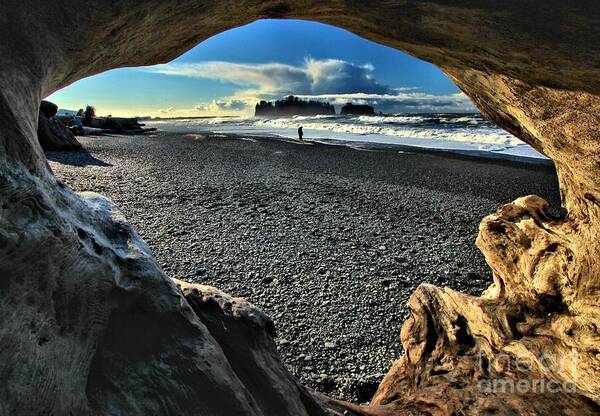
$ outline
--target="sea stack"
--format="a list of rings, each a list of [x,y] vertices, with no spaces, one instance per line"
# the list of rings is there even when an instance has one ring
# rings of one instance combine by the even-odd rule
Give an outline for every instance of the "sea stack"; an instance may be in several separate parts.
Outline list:
[[[375,115],[374,107],[367,105],[357,105],[350,103],[348,103],[341,108],[341,115]]]
[[[302,100],[297,97],[290,95],[284,99],[275,101],[274,103],[266,101],[262,101],[256,104],[255,111],[255,116],[288,116],[301,115],[305,116],[326,115],[336,115],[334,106],[327,102],[309,100],[309,101]]]

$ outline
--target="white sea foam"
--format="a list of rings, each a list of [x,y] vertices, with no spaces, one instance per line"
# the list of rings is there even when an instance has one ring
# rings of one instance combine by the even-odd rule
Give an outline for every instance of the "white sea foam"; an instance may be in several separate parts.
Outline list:
[[[522,144],[520,140],[506,132],[495,128],[448,128],[442,124],[434,126],[422,126],[423,119],[419,117],[393,117],[372,117],[362,116],[355,119],[342,119],[338,118],[327,120],[301,118],[297,117],[287,118],[259,119],[254,122],[254,126],[270,127],[276,129],[295,129],[301,120],[305,134],[312,130],[328,131],[334,133],[346,133],[363,136],[368,135],[384,136],[404,138],[416,138],[445,140],[480,143],[491,143],[516,146]],[[399,123],[395,125],[388,124],[392,122]],[[371,123],[369,119],[375,119]]]
[[[498,128],[477,114],[396,114],[398,115],[326,116],[303,116],[268,118],[244,117],[222,117],[156,121],[150,123],[164,130],[178,132],[213,132],[254,135],[259,136],[263,135],[293,138],[297,137],[297,127],[303,126],[305,138],[309,140],[356,142],[379,144],[393,144],[453,151],[483,153],[541,159],[545,157],[509,133]]]
[[[354,119],[359,122],[372,124],[381,123],[409,123],[413,124],[421,122],[425,120],[425,118],[420,116],[405,116],[401,115],[379,116],[372,116],[362,115],[364,116],[359,116]]]

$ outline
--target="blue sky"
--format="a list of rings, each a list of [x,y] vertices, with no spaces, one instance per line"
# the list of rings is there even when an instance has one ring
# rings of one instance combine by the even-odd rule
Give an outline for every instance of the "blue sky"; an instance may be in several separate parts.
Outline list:
[[[78,109],[88,104],[96,106],[99,114],[168,116],[239,115],[251,114],[256,101],[262,99],[277,99],[289,94],[329,101],[339,106],[349,101],[374,105],[379,112],[456,112],[475,111],[471,103],[441,71],[432,65],[390,48],[368,41],[342,29],[318,23],[294,20],[261,20],[210,38],[168,64],[150,67],[128,68],[113,70],[80,81],[51,95],[49,99],[65,109]]]

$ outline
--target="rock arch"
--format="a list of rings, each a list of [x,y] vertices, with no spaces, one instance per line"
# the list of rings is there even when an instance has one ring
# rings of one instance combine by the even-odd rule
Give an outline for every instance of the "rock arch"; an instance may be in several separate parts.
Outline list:
[[[494,272],[495,283],[480,299],[424,284],[410,300],[412,316],[404,325],[401,336],[406,351],[384,380],[368,409],[345,405],[368,415],[486,413],[563,414],[597,414],[600,397],[598,320],[600,316],[600,11],[592,1],[450,1],[226,0],[218,2],[149,0],[145,2],[98,0],[91,3],[5,0],[0,6],[0,376],[0,414],[96,414],[321,415],[323,404],[293,380],[279,362],[273,344],[271,321],[250,304],[207,287],[178,287],[164,275],[144,244],[108,200],[95,194],[75,194],[51,175],[36,139],[37,110],[40,99],[78,79],[115,67],[153,64],[168,61],[213,34],[263,17],[298,18],[333,24],[436,64],[494,121],[553,159],[558,170],[565,212],[558,219],[547,212],[545,202],[534,196],[521,198],[483,220],[477,242]],[[480,380],[539,380],[570,384],[574,391],[557,392],[484,390]],[[563,358],[562,366],[550,369],[543,356]],[[519,360],[527,361],[526,368],[509,365]]]

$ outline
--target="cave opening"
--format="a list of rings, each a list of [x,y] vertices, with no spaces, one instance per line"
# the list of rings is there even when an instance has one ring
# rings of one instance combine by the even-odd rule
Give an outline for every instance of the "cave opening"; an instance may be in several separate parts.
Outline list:
[[[540,414],[597,415],[600,401],[598,368],[598,232],[600,187],[598,159],[600,92],[598,13],[585,2],[556,2],[542,10],[536,2],[448,2],[444,0],[389,2],[262,0],[199,2],[195,0],[128,2],[99,0],[84,6],[77,1],[19,3],[9,0],[0,4],[0,217],[0,294],[0,414],[44,414],[319,415],[349,410],[359,415],[404,414]],[[302,226],[328,216],[319,206],[346,194],[354,209],[370,221],[386,216],[385,201],[395,183],[360,174],[399,169],[399,179],[423,186],[396,188],[405,207],[394,212],[422,227],[421,240],[440,238],[456,218],[448,205],[453,196],[468,201],[465,212],[478,210],[477,192],[505,192],[530,180],[543,192],[542,167],[527,169],[515,163],[512,177],[499,161],[481,164],[477,175],[471,158],[403,151],[384,156],[384,151],[281,140],[262,140],[244,133],[244,140],[194,133],[184,139],[173,136],[94,140],[91,150],[68,157],[74,175],[59,180],[50,170],[36,136],[40,99],[76,80],[114,68],[165,63],[211,36],[264,17],[314,20],[340,27],[430,62],[443,70],[489,119],[547,156],[556,165],[565,212],[552,216],[543,197],[521,196],[482,219],[476,243],[493,272],[494,284],[479,297],[423,283],[409,298],[410,314],[399,335],[405,352],[388,371],[367,408],[328,399],[292,378],[276,350],[272,322],[261,310],[216,288],[170,279],[115,204],[99,194],[74,192],[67,184],[130,191],[138,198],[120,202],[125,213],[143,202],[155,204],[138,221],[151,221],[169,252],[169,244],[188,232],[184,226],[169,228],[169,206],[193,202],[194,193],[217,199],[185,213],[190,223],[208,210],[218,232],[228,229],[221,210],[247,209],[274,223],[285,206],[269,206],[273,190],[288,185],[292,213],[303,217]],[[262,198],[232,204],[220,185],[233,179]],[[419,190],[446,197],[434,222],[418,204],[430,198]],[[319,310],[314,296],[305,310],[326,325],[332,309]],[[190,167],[199,172],[212,168],[208,188],[189,178]],[[359,302],[347,284],[335,292],[336,299]],[[188,179],[184,190],[168,193],[176,174]],[[100,186],[87,172],[101,176],[113,165],[113,175]],[[311,195],[312,204],[294,207],[299,194]],[[323,241],[298,233],[310,249]],[[558,368],[544,361],[549,356],[564,358]],[[127,169],[139,169],[138,181],[128,181]],[[327,282],[335,270],[324,270],[317,283]],[[340,239],[353,237],[350,229],[336,229]],[[269,278],[256,284],[278,286],[282,281]],[[371,310],[353,312],[356,323]],[[399,227],[395,216],[382,231]],[[250,181],[269,170],[268,181]],[[519,388],[505,391],[495,389],[508,383]],[[188,161],[170,169],[174,157]],[[553,391],[539,391],[549,380]],[[343,175],[335,170],[349,160]],[[512,365],[526,360],[524,371]],[[268,228],[248,229],[248,236]],[[324,378],[312,369],[302,373]],[[381,285],[396,290],[391,280]],[[377,287],[363,289],[369,297]],[[134,154],[123,148],[135,144]],[[327,351],[341,351],[336,343]]]
[[[65,114],[89,104],[114,117],[154,116],[143,122],[161,131],[147,136],[82,136],[85,152],[46,152],[55,175],[76,191],[95,191],[110,197],[142,236],[169,277],[216,287],[249,300],[275,320],[278,349],[285,364],[303,384],[334,397],[361,403],[370,400],[385,373],[402,352],[398,330],[409,314],[407,299],[424,282],[477,296],[493,282],[490,270],[474,243],[481,218],[523,194],[539,194],[554,205],[559,204],[557,179],[553,167],[517,158],[526,146],[488,122],[439,69],[401,52],[377,45],[337,28],[304,21],[261,21],[214,36],[168,64],[110,71],[78,82],[49,96]],[[251,117],[254,104],[262,99],[278,99],[291,94],[307,99],[333,101],[337,112],[348,101],[374,106],[377,114],[349,116],[282,116],[269,119]],[[297,125],[304,125],[307,146],[293,140]],[[282,33],[294,46],[292,53],[280,49]],[[440,135],[446,140],[433,143],[425,150],[417,144]],[[392,67],[411,75],[397,78]],[[505,152],[505,158],[489,158]]]

